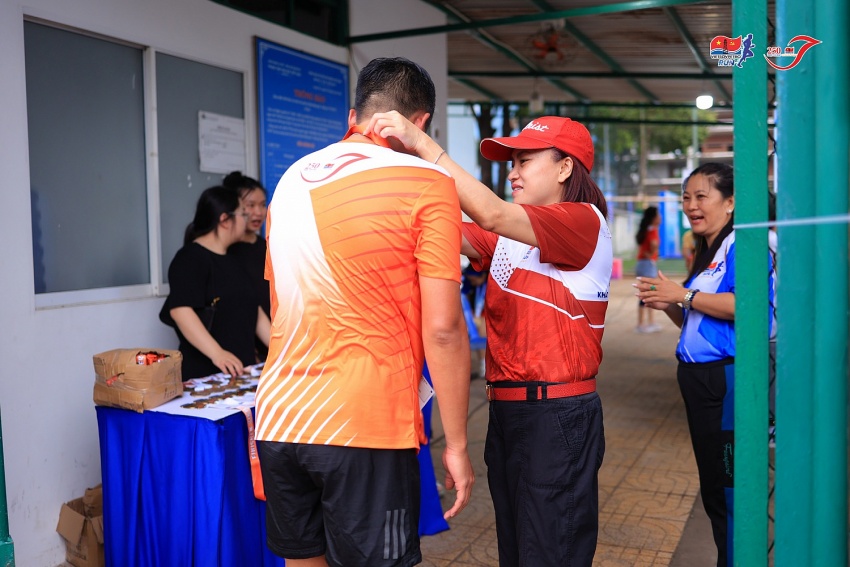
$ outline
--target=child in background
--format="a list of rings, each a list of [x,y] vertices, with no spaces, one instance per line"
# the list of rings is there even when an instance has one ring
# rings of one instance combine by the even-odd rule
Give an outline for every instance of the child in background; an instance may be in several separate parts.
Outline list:
[[[638,246],[636,269],[636,277],[657,277],[658,272],[657,263],[660,241],[658,229],[661,223],[662,218],[657,207],[651,205],[645,209],[636,237]],[[652,333],[660,331],[661,327],[653,322],[653,310],[646,309],[643,301],[639,301],[638,316],[638,324],[635,330],[639,333]]]

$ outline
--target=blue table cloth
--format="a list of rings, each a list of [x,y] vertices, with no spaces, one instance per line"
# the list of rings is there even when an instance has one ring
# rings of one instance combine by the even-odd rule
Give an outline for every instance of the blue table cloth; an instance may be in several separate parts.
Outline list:
[[[284,560],[271,553],[266,546],[265,503],[254,498],[247,449],[247,428],[244,416],[240,413],[217,421],[155,412],[136,413],[128,410],[97,406],[103,484],[105,557],[107,565],[124,567],[177,566],[284,566]]]
[[[254,498],[248,457],[246,421],[241,412],[219,420],[183,416],[153,411],[138,413],[123,409],[98,406],[96,410],[99,430],[104,503],[105,556],[107,565],[125,567],[176,566],[284,566],[284,560],[274,555],[266,546],[265,503]],[[419,454],[422,495],[420,533],[426,535],[449,529],[442,515],[429,448],[424,446]],[[430,401],[426,408],[426,423],[430,429]]]

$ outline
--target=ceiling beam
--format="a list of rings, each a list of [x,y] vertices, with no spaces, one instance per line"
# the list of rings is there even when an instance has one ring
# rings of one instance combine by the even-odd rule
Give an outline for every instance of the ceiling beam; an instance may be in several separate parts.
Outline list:
[[[663,11],[671,21],[679,32],[700,67],[704,72],[713,74],[712,68],[707,62],[685,24],[674,7],[662,7]],[[725,99],[731,101],[732,96],[722,83],[718,79],[713,79],[713,81]]]
[[[583,102],[555,101],[547,104],[572,107],[574,106],[587,107],[612,107],[635,108],[694,108],[694,103],[690,102],[662,102],[657,104],[649,103],[623,102],[606,101],[594,102]],[[474,104],[487,101],[470,101],[448,100],[449,106],[464,106],[471,102]],[[722,102],[714,105],[713,108],[720,110],[730,110],[733,106],[731,102]],[[528,101],[521,101],[504,101],[509,104],[519,106],[527,105]],[[766,106],[768,111],[776,108],[776,103],[770,103]]]
[[[723,81],[732,80],[733,74],[718,75],[709,73],[673,73],[651,72],[614,72],[608,73],[602,72],[546,71],[449,71],[448,75],[453,78],[459,77],[519,78],[523,77],[540,78],[560,77],[567,78],[602,79],[650,79],[695,81],[696,80],[708,80]]]
[[[479,85],[474,82],[464,78],[460,77],[450,77],[455,81],[483,95],[489,99],[489,101],[497,101],[502,100],[502,97],[491,91]]]
[[[353,36],[348,37],[348,44],[367,42],[416,36],[437,34],[499,26],[586,16],[624,12],[669,6],[697,4],[708,0],[632,0],[634,1],[604,5],[592,6],[552,12],[530,14],[503,18],[465,22],[440,26],[435,26]]]
[[[620,64],[568,20],[564,19],[562,22],[563,28],[615,72],[622,73],[626,73]],[[645,97],[651,102],[658,102],[658,97],[638,82],[632,78],[625,79],[631,86]],[[546,13],[550,13],[556,10],[545,0],[533,0],[533,3],[539,8]]]
[[[540,68],[510,46],[500,41],[493,36],[489,32],[481,30],[468,30],[468,33],[474,37],[480,42],[495,50],[521,65],[530,71],[539,72]],[[450,17],[463,22],[472,22],[470,18],[452,6],[443,4],[435,1],[425,0],[426,3],[441,11]],[[559,79],[551,78],[545,79],[558,89],[571,95],[581,101],[585,101],[590,100],[584,94],[568,85]]]

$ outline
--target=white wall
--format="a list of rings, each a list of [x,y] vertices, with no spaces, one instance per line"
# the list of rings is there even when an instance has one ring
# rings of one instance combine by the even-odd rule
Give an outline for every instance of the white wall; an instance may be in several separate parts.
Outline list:
[[[353,44],[351,48],[352,77],[374,57],[406,57],[422,65],[430,74],[435,84],[437,103],[431,126],[431,135],[445,148],[447,143],[447,118],[446,114],[448,86],[447,67],[447,44],[444,35],[425,35],[408,38]],[[412,0],[401,1],[373,0],[356,0],[351,2],[350,19],[351,36],[447,24],[445,15],[423,3]]]
[[[148,46],[167,53],[243,72],[248,89],[245,99],[250,173],[257,173],[257,160],[254,55],[254,35],[343,63],[349,59],[348,51],[203,0],[0,0],[0,130],[0,169],[3,173],[3,210],[0,232],[3,253],[0,277],[0,401],[10,526],[18,566],[49,567],[63,562],[63,547],[55,529],[61,504],[101,481],[98,438],[92,392],[94,376],[91,355],[111,348],[144,346],[173,347],[176,343],[173,333],[156,319],[163,297],[36,310],[34,301],[24,57],[23,19],[29,16]],[[352,88],[359,68],[374,56],[404,55],[427,67],[437,84],[438,111],[433,124],[440,138],[445,141],[446,45],[443,35],[358,45],[353,48]],[[446,18],[417,0],[351,0],[351,34],[443,24]]]

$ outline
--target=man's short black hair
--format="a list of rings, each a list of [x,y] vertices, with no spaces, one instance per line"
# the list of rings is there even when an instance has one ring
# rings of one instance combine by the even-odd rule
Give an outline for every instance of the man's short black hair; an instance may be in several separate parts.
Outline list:
[[[430,115],[425,126],[426,131],[435,111],[436,96],[434,84],[428,72],[421,66],[403,57],[394,58],[376,58],[369,62],[359,73],[356,89],[354,109],[357,116],[357,121],[361,122],[375,113],[395,110],[410,119],[416,112],[426,112]]]

